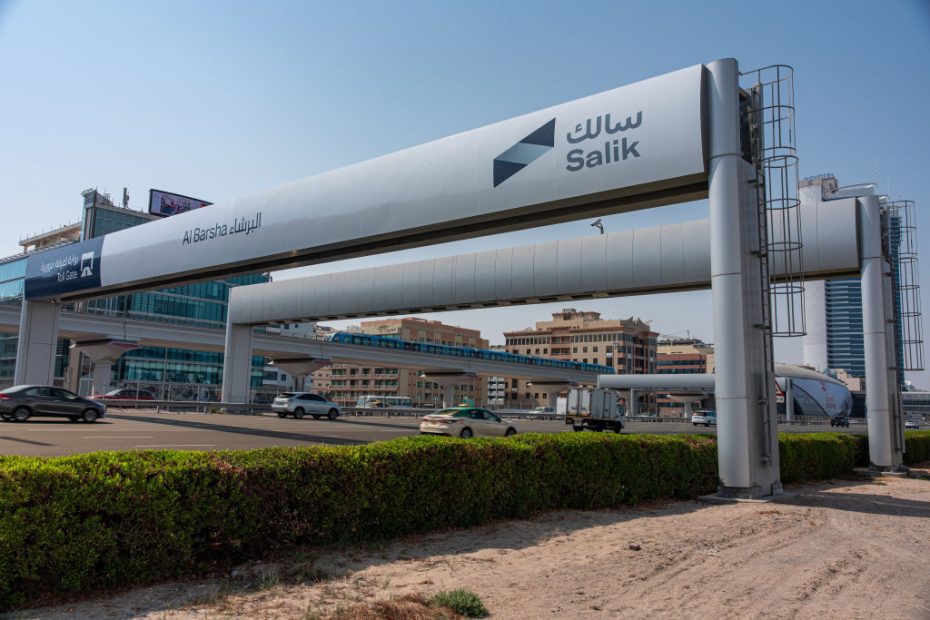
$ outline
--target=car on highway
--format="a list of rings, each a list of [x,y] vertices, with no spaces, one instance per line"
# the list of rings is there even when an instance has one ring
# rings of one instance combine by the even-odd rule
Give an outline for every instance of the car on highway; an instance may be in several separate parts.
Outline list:
[[[0,391],[0,417],[5,421],[24,422],[34,416],[51,416],[66,417],[73,422],[81,421],[91,423],[106,416],[106,405],[99,401],[82,397],[68,390],[52,386],[21,385],[11,387]]]
[[[283,392],[274,399],[271,406],[272,410],[277,413],[279,417],[284,418],[290,415],[297,419],[301,419],[308,414],[317,419],[325,417],[333,421],[342,414],[340,406],[320,395],[309,392]]]
[[[148,401],[155,400],[155,394],[145,389],[123,388],[112,390],[101,395],[92,395],[91,398],[95,400],[143,400]]]
[[[917,421],[913,420],[906,420],[905,423],[904,428],[907,429],[919,429],[919,424]]]
[[[553,407],[540,406],[534,408],[529,412],[528,417],[531,418],[547,417],[555,415],[556,411]]]
[[[717,425],[716,411],[708,410],[695,410],[692,415],[691,422],[695,426],[702,425],[708,427]]]
[[[517,433],[517,429],[512,423],[505,421],[494,413],[485,409],[470,407],[455,407],[439,410],[423,417],[419,429],[421,434],[434,434],[460,437],[466,439],[476,436],[499,437],[508,437]]]
[[[830,427],[850,427],[849,417],[842,415],[838,415],[830,418]]]

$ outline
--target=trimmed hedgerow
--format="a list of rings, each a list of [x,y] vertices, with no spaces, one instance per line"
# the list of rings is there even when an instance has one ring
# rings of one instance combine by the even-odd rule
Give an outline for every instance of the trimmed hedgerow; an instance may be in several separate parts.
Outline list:
[[[0,609],[16,608],[42,597],[125,586],[202,573],[288,545],[364,541],[445,528],[470,526],[496,519],[528,516],[544,510],[607,508],[660,498],[692,498],[717,489],[716,444],[712,435],[655,436],[567,433],[555,435],[523,435],[501,440],[472,440],[414,437],[360,446],[278,448],[233,452],[106,452],[59,458],[0,457]],[[839,434],[785,435],[780,438],[782,478],[785,482],[826,478],[850,471],[865,456],[865,438]],[[930,459],[930,433],[907,433],[908,463]]]
[[[623,505],[654,497],[690,497],[715,490],[715,444],[710,437],[658,437],[567,434],[560,436],[524,436],[508,440],[462,440],[416,437],[360,446],[277,448],[235,452],[167,452],[98,453],[58,458],[3,457],[0,461],[0,609],[22,605],[43,595],[111,588],[200,573],[286,545],[361,541],[443,528],[469,526],[500,518],[519,517],[554,508],[594,508]]]
[[[785,483],[832,478],[850,472],[858,465],[863,443],[867,451],[867,442],[863,442],[864,437],[841,433],[822,433],[802,434],[784,433],[779,435],[781,481]]]
[[[930,431],[906,431],[904,435],[905,439],[905,452],[904,459],[906,464],[911,464],[924,463],[930,461]]]

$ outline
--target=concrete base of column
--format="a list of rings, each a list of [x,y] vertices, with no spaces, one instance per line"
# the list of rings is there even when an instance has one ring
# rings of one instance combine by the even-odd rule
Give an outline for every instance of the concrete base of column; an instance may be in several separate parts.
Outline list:
[[[112,376],[113,360],[99,360],[94,363],[93,374],[93,382],[92,395],[100,395],[104,394],[110,390]]]
[[[234,403],[246,405],[251,402],[251,364],[253,349],[252,343],[253,331],[252,325],[227,324],[223,375],[222,398],[223,403]]]
[[[54,380],[54,368],[57,349],[60,306],[54,303],[39,301],[23,301],[22,306],[14,380],[15,385],[33,384],[42,385],[51,385]]]
[[[887,469],[877,468],[874,466],[870,466],[867,468],[855,468],[854,473],[865,475],[872,477],[906,477],[911,473],[911,469],[908,467],[903,465],[899,465],[892,469]]]
[[[697,500],[702,503],[715,504],[750,503],[769,503],[782,500],[795,494],[779,492],[778,494],[758,497],[749,496],[743,497],[722,495],[721,493],[712,494],[698,497]]]
[[[454,398],[455,384],[443,385],[443,408],[446,408],[455,406]]]

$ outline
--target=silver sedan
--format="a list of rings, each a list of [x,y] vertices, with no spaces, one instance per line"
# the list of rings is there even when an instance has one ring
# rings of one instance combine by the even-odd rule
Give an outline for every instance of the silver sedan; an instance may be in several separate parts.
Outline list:
[[[420,434],[433,434],[455,436],[467,439],[474,436],[507,437],[514,435],[517,431],[511,423],[503,420],[492,412],[484,409],[469,407],[445,408],[424,417],[420,425]]]

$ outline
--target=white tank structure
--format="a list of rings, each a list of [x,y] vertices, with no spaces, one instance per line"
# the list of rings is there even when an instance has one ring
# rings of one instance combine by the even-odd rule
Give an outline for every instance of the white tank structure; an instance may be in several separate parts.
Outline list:
[[[783,396],[782,400],[786,418],[790,420],[801,416],[817,418],[849,417],[852,410],[852,394],[845,384],[829,376],[805,367],[785,364],[775,364],[775,384]],[[651,374],[647,375],[604,375],[599,378],[598,387],[628,392],[630,401],[640,392],[651,392],[702,400],[713,398],[715,390],[715,374]]]

